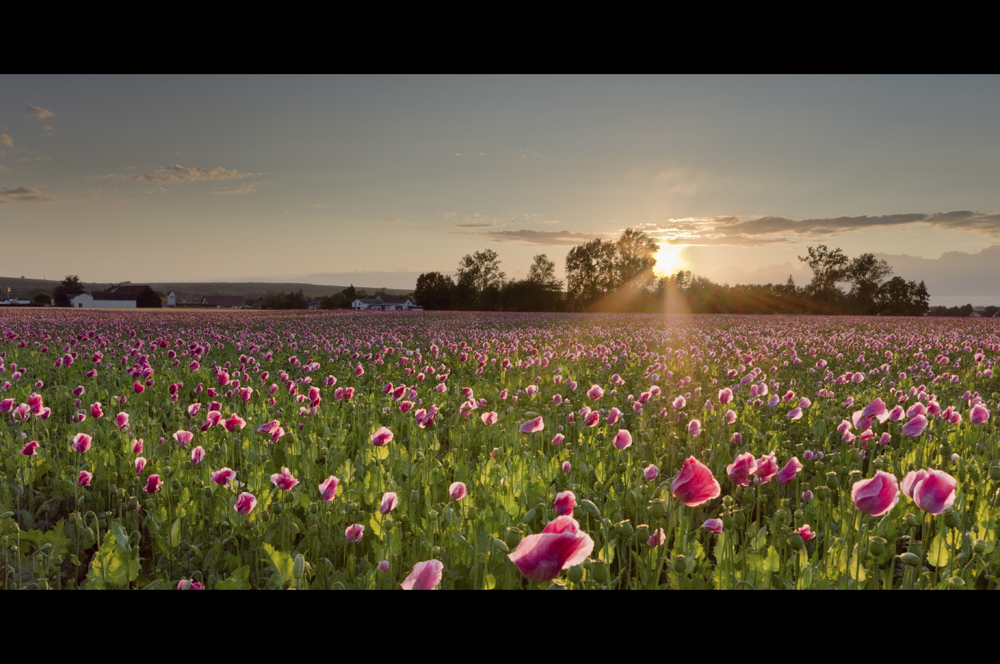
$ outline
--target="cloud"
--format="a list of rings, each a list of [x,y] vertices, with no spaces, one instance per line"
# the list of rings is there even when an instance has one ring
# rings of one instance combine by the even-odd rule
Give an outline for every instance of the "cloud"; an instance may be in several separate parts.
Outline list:
[[[3,145],[7,147],[13,147],[13,141],[11,137],[7,134],[0,134],[0,145]]]
[[[46,109],[33,105],[29,103],[27,106],[28,111],[30,115],[38,119],[42,119],[54,116],[54,113]]]
[[[166,182],[171,183],[239,179],[261,175],[261,173],[242,173],[235,170],[230,170],[220,167],[212,169],[202,169],[195,167],[185,167],[178,164],[171,167],[161,167],[150,173],[142,174],[116,174],[92,175],[85,178],[98,180],[111,179],[130,179],[145,182]]]
[[[46,126],[42,128],[44,129],[43,137],[48,138],[54,137],[56,134],[56,130],[51,126]]]
[[[519,157],[524,158],[543,158],[543,155],[540,153],[529,149],[519,148]]]
[[[0,166],[0,172],[3,172],[5,170],[5,166],[1,165]]]
[[[663,223],[644,225],[643,230],[667,242],[701,245],[759,246],[765,244],[795,243],[802,240],[820,237],[834,237],[855,231],[877,228],[897,228],[914,224],[922,224],[943,231],[966,231],[1000,239],[1000,214],[989,214],[967,211],[955,211],[943,213],[908,213],[874,216],[836,217],[796,220],[775,216],[746,218],[734,216],[675,218]]]
[[[539,231],[527,229],[520,230],[498,231],[482,231],[474,234],[482,236],[497,242],[515,243],[528,245],[545,246],[572,246],[603,237],[606,234],[598,233],[575,233],[568,231]]]
[[[256,192],[256,184],[247,183],[238,187],[234,187],[214,190],[209,193],[214,194],[244,194]]]
[[[495,227],[498,225],[493,223],[484,222],[482,223],[476,223],[456,224],[455,227],[458,228],[482,228]]]
[[[0,189],[0,204],[8,203],[19,204],[29,204],[50,203],[59,202],[59,199],[53,196],[46,195],[40,188],[23,186],[11,189]]]
[[[380,220],[386,222],[398,222],[402,220],[398,218],[384,218]]]

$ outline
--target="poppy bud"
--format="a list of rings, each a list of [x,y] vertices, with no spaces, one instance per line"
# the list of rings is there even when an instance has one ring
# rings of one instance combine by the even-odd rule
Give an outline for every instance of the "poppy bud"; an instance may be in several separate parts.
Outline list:
[[[973,548],[973,552],[980,555],[984,553],[987,547],[987,543],[982,539],[976,539],[973,543],[972,550]]]
[[[652,501],[651,500],[647,510],[651,518],[662,518],[665,510],[663,499],[657,499]]]
[[[910,527],[916,527],[920,523],[915,514],[911,513],[907,513],[904,518],[905,524]]]
[[[678,555],[673,562],[673,566],[675,571],[680,574],[684,573],[686,569],[686,557],[683,555]]]
[[[293,576],[297,579],[301,579],[304,573],[305,569],[305,563],[304,558],[302,554],[298,554],[295,559],[293,565]]]
[[[604,584],[609,581],[609,571],[607,563],[601,562],[594,562],[591,567],[591,576],[597,583]]]
[[[729,530],[733,527],[734,523],[734,519],[733,519],[732,515],[727,514],[722,517],[722,521],[724,530]]]
[[[601,512],[593,502],[585,499],[580,502],[580,506],[587,515],[594,518],[601,519]]]
[[[620,531],[626,541],[631,538],[634,533],[634,529],[630,522],[627,520],[620,523]]]
[[[826,487],[834,491],[840,488],[840,481],[837,477],[837,473],[832,470],[826,474]]]
[[[804,541],[801,535],[797,532],[793,532],[790,537],[789,542],[792,549],[797,551],[804,548]]]
[[[945,523],[948,528],[957,528],[961,525],[959,516],[955,511],[950,511],[944,514],[944,519]]]
[[[869,538],[870,542],[869,551],[876,557],[881,555],[885,550],[885,546],[887,542],[883,537],[874,536]]]
[[[583,573],[583,569],[579,564],[570,568],[567,574],[570,581],[574,583],[579,583],[582,579]]]
[[[920,565],[920,557],[912,552],[906,552],[901,555],[900,558],[903,563],[908,565],[915,566]]]
[[[740,511],[736,511],[733,515],[733,519],[735,524],[738,528],[743,528],[746,523],[746,516],[744,512]]]
[[[410,505],[417,505],[419,501],[420,496],[418,491],[412,490],[410,496]]]
[[[505,533],[504,542],[510,548],[516,547],[520,542],[522,538],[522,533],[519,528],[509,527]]]
[[[1000,466],[995,466],[990,468],[989,472],[989,476],[991,480],[996,481],[1000,481]]]

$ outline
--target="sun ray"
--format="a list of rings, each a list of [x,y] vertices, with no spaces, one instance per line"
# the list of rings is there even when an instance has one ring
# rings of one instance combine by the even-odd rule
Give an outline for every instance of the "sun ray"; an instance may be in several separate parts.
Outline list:
[[[683,268],[684,263],[680,256],[680,247],[673,245],[661,244],[659,250],[656,255],[657,264],[654,268],[654,274],[658,276],[670,276]]]

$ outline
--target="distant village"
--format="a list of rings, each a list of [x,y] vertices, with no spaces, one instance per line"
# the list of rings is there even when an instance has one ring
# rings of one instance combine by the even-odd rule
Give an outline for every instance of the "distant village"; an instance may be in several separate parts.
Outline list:
[[[118,284],[103,290],[67,294],[63,303],[58,302],[59,294],[54,297],[46,293],[38,293],[33,298],[11,297],[11,287],[4,287],[1,293],[6,295],[5,299],[0,299],[0,307],[29,307],[62,306],[83,309],[303,309],[311,310],[330,309],[351,309],[359,311],[422,311],[423,307],[417,305],[411,296],[393,295],[379,291],[374,297],[367,297],[366,291],[356,291],[353,286],[331,296],[309,299],[301,292],[288,294],[269,292],[253,298],[236,295],[206,295],[195,301],[182,301],[172,289],[163,297],[148,285]]]

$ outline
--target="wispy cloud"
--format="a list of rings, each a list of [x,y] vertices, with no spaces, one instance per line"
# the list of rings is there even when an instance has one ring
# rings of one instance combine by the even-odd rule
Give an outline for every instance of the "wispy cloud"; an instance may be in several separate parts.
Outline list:
[[[45,126],[43,129],[43,137],[48,138],[54,137],[56,135],[56,131],[54,127],[50,126]]]
[[[8,203],[15,204],[36,204],[62,202],[59,198],[45,194],[40,188],[34,187],[25,187],[24,186],[11,189],[0,189],[0,204]]]
[[[221,167],[210,169],[203,169],[195,167],[184,167],[177,164],[171,167],[161,167],[152,172],[143,174],[111,174],[86,176],[87,178],[99,180],[108,179],[129,179],[147,182],[167,182],[172,183],[221,180],[242,179],[262,175],[258,173],[242,173],[236,170],[231,170]]]
[[[573,246],[599,238],[603,238],[606,234],[600,233],[576,233],[568,231],[539,231],[528,229],[515,230],[483,231],[467,234],[475,234],[496,242],[513,243],[537,246]]]
[[[43,119],[54,116],[54,113],[46,109],[28,103],[26,104],[28,111],[29,115],[34,117],[38,119]]]
[[[758,246],[768,244],[793,244],[805,239],[836,237],[853,231],[892,227],[902,231],[904,226],[919,224],[946,231],[967,231],[993,238],[1000,238],[1000,214],[989,214],[967,211],[955,211],[943,213],[908,213],[877,216],[847,216],[796,220],[774,216],[749,217],[725,216],[672,219],[662,223],[645,225],[642,230],[659,239],[678,244],[709,245]]]
[[[528,149],[521,148],[519,151],[519,158],[543,158],[542,154],[536,151]]]
[[[256,185],[251,183],[247,183],[240,186],[214,190],[210,194],[244,194],[256,192]]]
[[[0,134],[0,145],[3,145],[7,147],[13,147],[13,141],[10,135],[3,133],[5,134]]]

